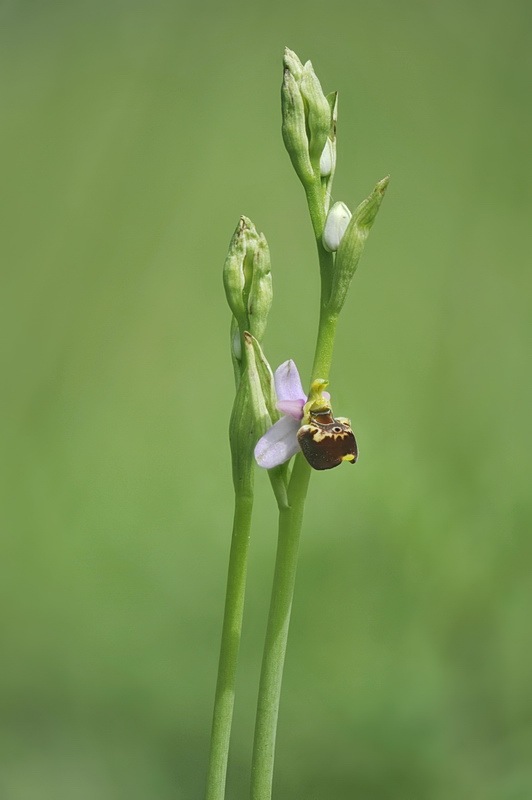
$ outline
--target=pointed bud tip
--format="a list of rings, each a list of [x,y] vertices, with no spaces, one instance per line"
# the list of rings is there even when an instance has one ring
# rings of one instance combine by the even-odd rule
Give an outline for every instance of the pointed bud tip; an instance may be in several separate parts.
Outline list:
[[[300,80],[303,69],[303,65],[296,53],[286,46],[284,50],[283,61],[284,67],[298,80]]]
[[[384,194],[389,184],[390,179],[390,175],[389,175],[387,176],[386,176],[377,183],[376,187],[376,191],[380,192],[380,194]]]

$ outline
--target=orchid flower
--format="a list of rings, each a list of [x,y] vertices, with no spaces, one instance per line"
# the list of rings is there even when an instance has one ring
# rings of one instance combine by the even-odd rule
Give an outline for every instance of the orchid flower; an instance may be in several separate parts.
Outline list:
[[[297,435],[305,415],[305,409],[308,399],[303,389],[297,368],[293,360],[289,359],[279,366],[275,372],[274,379],[277,401],[276,408],[284,414],[261,438],[256,445],[254,453],[258,465],[267,469],[271,469],[287,461],[300,450]],[[330,397],[328,392],[322,392],[322,396],[329,401]]]

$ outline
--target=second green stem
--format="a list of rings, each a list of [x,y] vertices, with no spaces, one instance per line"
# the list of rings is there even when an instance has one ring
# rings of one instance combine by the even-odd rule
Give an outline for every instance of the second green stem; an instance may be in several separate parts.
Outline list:
[[[223,800],[225,793],[226,775],[234,701],[237,664],[241,634],[246,581],[251,519],[253,504],[252,485],[248,493],[235,493],[235,509],[221,644],[212,728],[211,745],[207,782],[206,800]]]
[[[251,777],[251,800],[271,800],[277,722],[286,649],[297,568],[299,544],[305,503],[311,472],[310,467],[302,455],[298,454],[295,459],[288,489],[288,507],[280,508],[278,543],[271,601],[260,680]],[[322,309],[312,376],[327,379],[331,362],[337,321],[337,317],[330,317]]]

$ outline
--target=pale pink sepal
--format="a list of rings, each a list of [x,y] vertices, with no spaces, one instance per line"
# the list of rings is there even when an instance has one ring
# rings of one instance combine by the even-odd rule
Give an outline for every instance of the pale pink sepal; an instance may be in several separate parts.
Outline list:
[[[300,450],[297,438],[297,432],[300,426],[300,421],[290,416],[282,416],[264,435],[258,442],[255,448],[254,453],[257,464],[266,469],[270,469],[283,463],[288,460]]]
[[[306,403],[306,395],[303,390],[299,374],[296,366],[293,360],[289,359],[282,364],[276,369],[274,377],[276,393],[278,401],[293,400],[302,400]]]
[[[297,420],[301,420],[303,415],[303,408],[305,403],[305,399],[297,400],[282,400],[277,402],[277,409],[283,413]]]

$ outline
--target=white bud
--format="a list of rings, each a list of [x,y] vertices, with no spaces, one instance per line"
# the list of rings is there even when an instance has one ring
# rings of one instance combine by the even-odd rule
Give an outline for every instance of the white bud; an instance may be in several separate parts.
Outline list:
[[[320,174],[323,178],[329,176],[334,170],[336,157],[335,146],[331,140],[327,138],[325,145],[320,158]]]
[[[322,238],[322,242],[325,249],[329,252],[335,252],[339,247],[340,243],[348,225],[352,215],[348,207],[342,202],[336,202],[329,211],[326,221]]]

